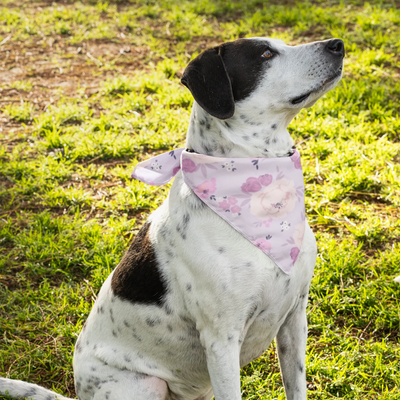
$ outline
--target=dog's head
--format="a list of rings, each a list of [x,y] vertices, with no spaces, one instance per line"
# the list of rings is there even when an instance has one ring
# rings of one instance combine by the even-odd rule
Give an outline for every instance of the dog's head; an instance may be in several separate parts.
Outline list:
[[[247,109],[247,115],[251,116],[251,111],[256,105],[257,113],[263,110],[278,113],[287,113],[293,117],[301,108],[311,106],[324,94],[334,87],[341,80],[344,54],[344,45],[342,40],[334,39],[295,46],[285,45],[281,40],[261,38],[252,38],[233,41],[205,51],[189,63],[182,77],[182,83],[189,88],[196,102],[211,115],[219,119],[227,119],[233,116],[238,105]]]

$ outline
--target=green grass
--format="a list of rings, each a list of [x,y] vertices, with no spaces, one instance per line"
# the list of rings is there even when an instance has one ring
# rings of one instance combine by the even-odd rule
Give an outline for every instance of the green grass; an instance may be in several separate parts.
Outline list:
[[[317,237],[319,254],[310,294],[307,366],[308,399],[400,399],[400,303],[400,285],[392,281],[400,272],[400,199],[399,80],[400,12],[391,1],[277,2],[208,0],[79,2],[13,1],[3,0],[0,6],[0,68],[0,173],[0,375],[31,381],[74,397],[72,366],[73,345],[102,283],[119,261],[128,244],[148,216],[166,198],[168,187],[154,188],[129,178],[136,161],[183,144],[192,102],[191,94],[178,81],[187,62],[202,50],[226,40],[254,36],[273,36],[294,44],[340,36],[346,43],[344,81],[311,109],[303,110],[289,127],[301,153],[305,175],[307,217]],[[274,344],[263,356],[242,370],[243,399],[285,399]]]

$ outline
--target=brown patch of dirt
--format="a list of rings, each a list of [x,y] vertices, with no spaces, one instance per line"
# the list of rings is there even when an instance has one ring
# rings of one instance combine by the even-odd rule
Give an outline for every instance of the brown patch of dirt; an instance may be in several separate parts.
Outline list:
[[[90,96],[98,91],[100,82],[110,77],[122,74],[128,74],[148,68],[146,62],[150,52],[147,48],[134,47],[122,38],[118,43],[109,41],[87,41],[78,45],[71,46],[64,37],[60,36],[55,38],[45,38],[35,43],[26,44],[10,40],[1,48],[2,60],[0,64],[0,110],[9,104],[19,104],[24,101],[32,103],[37,111],[45,111],[48,106],[56,102],[62,96],[76,96],[78,87],[84,88],[86,96]],[[15,122],[4,113],[0,117],[0,127],[3,137],[7,137],[10,130],[21,127],[21,124]],[[9,87],[16,81],[24,81],[32,83],[32,89],[28,91]]]

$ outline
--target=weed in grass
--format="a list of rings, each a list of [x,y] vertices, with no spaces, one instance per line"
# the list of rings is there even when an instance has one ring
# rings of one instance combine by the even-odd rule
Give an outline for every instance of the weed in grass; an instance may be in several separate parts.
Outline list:
[[[25,123],[31,121],[32,117],[33,109],[33,105],[27,102],[22,102],[19,104],[10,104],[4,107],[4,109],[2,110],[5,114],[9,116],[9,118],[17,122],[23,122]]]
[[[19,90],[23,90],[28,92],[32,90],[33,86],[32,82],[29,80],[23,80],[19,81],[14,81],[9,84],[9,87],[12,88]]]

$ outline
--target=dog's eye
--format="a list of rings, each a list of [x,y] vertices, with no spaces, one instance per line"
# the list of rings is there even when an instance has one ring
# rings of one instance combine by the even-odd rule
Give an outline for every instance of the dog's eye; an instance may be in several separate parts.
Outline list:
[[[275,54],[270,50],[269,49],[265,51],[264,52],[262,55],[263,58],[270,58]]]

